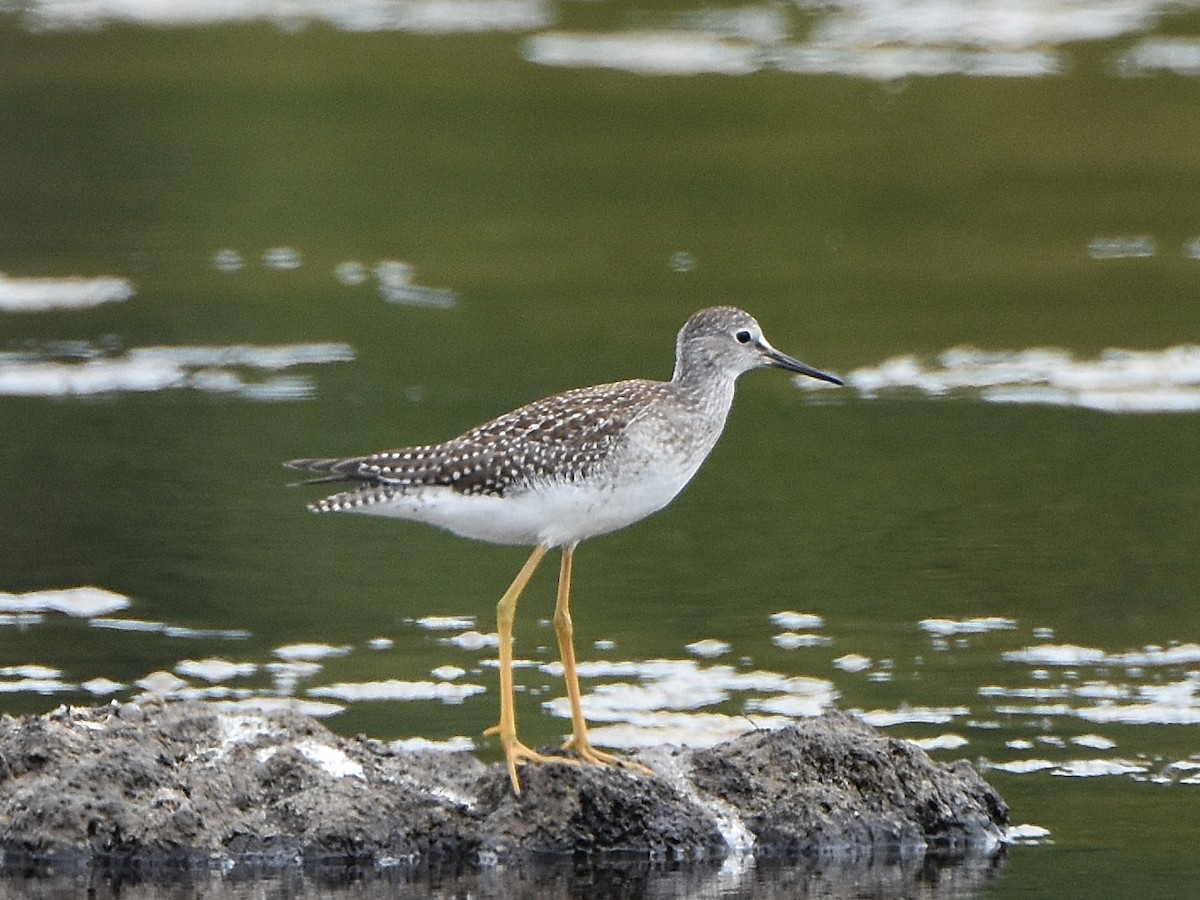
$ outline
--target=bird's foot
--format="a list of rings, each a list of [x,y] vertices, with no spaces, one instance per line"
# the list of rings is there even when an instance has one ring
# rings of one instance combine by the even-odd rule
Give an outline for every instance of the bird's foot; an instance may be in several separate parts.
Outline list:
[[[545,763],[559,763],[571,765],[578,765],[580,761],[569,757],[545,755],[530,748],[519,741],[514,734],[506,736],[501,734],[499,724],[488,728],[484,732],[484,736],[500,735],[501,743],[505,755],[507,768],[514,793],[520,794],[521,790],[517,770],[517,764],[527,762],[540,764]]]
[[[581,761],[596,765],[613,766],[624,769],[643,775],[652,777],[656,774],[649,768],[641,764],[595,748],[585,736],[574,735],[563,744],[563,749],[572,751]]]

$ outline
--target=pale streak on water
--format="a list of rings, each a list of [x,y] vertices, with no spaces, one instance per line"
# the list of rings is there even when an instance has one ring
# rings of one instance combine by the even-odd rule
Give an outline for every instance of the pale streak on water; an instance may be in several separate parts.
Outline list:
[[[919,680],[908,686],[908,699],[901,707],[855,710],[868,724],[885,729],[903,726],[930,752],[963,755],[973,733],[995,729],[998,717],[1019,732],[1026,721],[1027,736],[1008,739],[1011,759],[981,760],[983,768],[1014,774],[1081,778],[1120,777],[1161,784],[1200,785],[1200,753],[1185,757],[1129,760],[1121,755],[1119,741],[1100,732],[1072,734],[1078,723],[1158,726],[1200,724],[1200,645],[1185,643],[1117,650],[1071,644],[1027,643],[1032,634],[1011,618],[981,616],[962,619],[924,619],[913,626],[928,633],[934,653],[968,649],[1012,666],[1016,684],[979,684],[974,704],[958,706],[922,705]],[[781,727],[798,716],[814,715],[836,704],[839,680],[869,676],[885,663],[850,651],[832,659],[829,678],[791,675],[754,667],[750,655],[733,664],[686,658],[584,660],[578,669],[585,686],[584,706],[597,740],[622,749],[675,743],[706,747],[752,729]],[[320,683],[323,661],[367,652],[377,637],[352,644],[301,643],[275,647],[272,660],[225,657],[181,658],[171,671],[155,670],[127,685],[95,670],[78,683],[64,680],[62,671],[30,660],[0,667],[0,693],[55,694],[78,703],[88,694],[122,700],[155,696],[235,702],[244,709],[295,703],[317,715],[335,715],[357,702],[460,704],[490,688],[467,677],[471,671],[448,662],[431,670],[436,679]],[[25,619],[22,628],[39,628],[53,614],[107,627],[117,626],[135,642],[141,634],[245,640],[249,634],[183,628],[134,618],[112,619],[101,614],[137,606],[136,599],[95,587],[0,594],[0,608],[40,612],[40,619]],[[437,636],[476,621],[472,615],[411,619],[397,627],[426,634],[428,644],[479,653],[475,673],[493,668],[492,641]],[[561,663],[520,660],[528,681],[562,676]],[[821,618],[787,610],[770,616],[761,633],[765,642],[775,623],[817,623]],[[948,634],[987,638],[987,649],[947,646]],[[546,712],[566,720],[570,709],[562,696],[543,701]],[[1062,752],[1054,760],[1022,755],[1039,744]],[[459,737],[422,746],[463,748],[470,739]],[[1072,757],[1071,746],[1109,756]],[[1020,684],[1020,671],[1040,684]],[[272,685],[265,692],[260,672],[268,675]],[[803,648],[795,651],[803,669]]]

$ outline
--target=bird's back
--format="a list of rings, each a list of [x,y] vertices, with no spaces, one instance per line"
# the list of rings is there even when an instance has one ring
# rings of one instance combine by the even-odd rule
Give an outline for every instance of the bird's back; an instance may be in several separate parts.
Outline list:
[[[631,424],[671,393],[670,384],[639,379],[580,388],[538,400],[487,422],[443,443],[404,447],[359,457],[291,460],[286,465],[321,475],[312,482],[349,482],[356,487],[310,504],[314,512],[349,511],[375,512],[366,508],[403,493],[442,488],[464,496],[504,497],[552,482],[580,483],[596,476],[610,463]]]

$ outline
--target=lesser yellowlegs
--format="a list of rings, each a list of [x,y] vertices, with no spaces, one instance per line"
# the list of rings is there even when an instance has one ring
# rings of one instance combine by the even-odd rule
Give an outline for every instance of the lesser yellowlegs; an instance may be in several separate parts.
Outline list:
[[[500,544],[533,546],[533,551],[497,605],[501,702],[499,723],[486,733],[499,735],[514,791],[520,792],[517,763],[563,761],[531,750],[517,739],[513,698],[512,628],[517,601],[547,550],[562,548],[554,622],[572,716],[572,735],[563,746],[584,761],[650,771],[592,747],[581,707],[569,605],[573,552],[581,541],[628,526],[666,506],[690,480],[720,437],[733,399],[736,379],[746,371],[770,365],[838,385],[841,381],[772,348],[753,316],[729,306],[697,311],[677,334],[675,371],[670,382],[631,380],[571,390],[521,407],[443,443],[408,447],[355,458],[291,460],[285,466],[321,474],[307,483],[350,482],[354,487],[309,505],[313,512],[348,512],[424,522],[469,538]]]

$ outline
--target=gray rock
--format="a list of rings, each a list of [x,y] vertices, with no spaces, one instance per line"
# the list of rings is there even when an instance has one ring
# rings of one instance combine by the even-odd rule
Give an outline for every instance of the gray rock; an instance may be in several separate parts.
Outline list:
[[[617,769],[553,764],[522,767],[522,795],[513,795],[502,765],[486,766],[467,753],[406,752],[371,739],[342,739],[309,717],[222,704],[147,704],[59,710],[43,716],[0,718],[0,847],[10,868],[17,861],[113,860],[145,866],[198,864],[288,866],[364,864],[378,867],[511,864],[548,854],[593,857],[615,854],[649,861],[718,861],[727,854],[816,859],[878,858],[879,854],[986,858],[998,852],[1008,820],[1007,806],[967,763],[938,764],[909,742],[887,738],[846,714],[832,713],[777,731],[754,732],[709,750],[646,750],[637,758],[657,771],[653,779]]]

